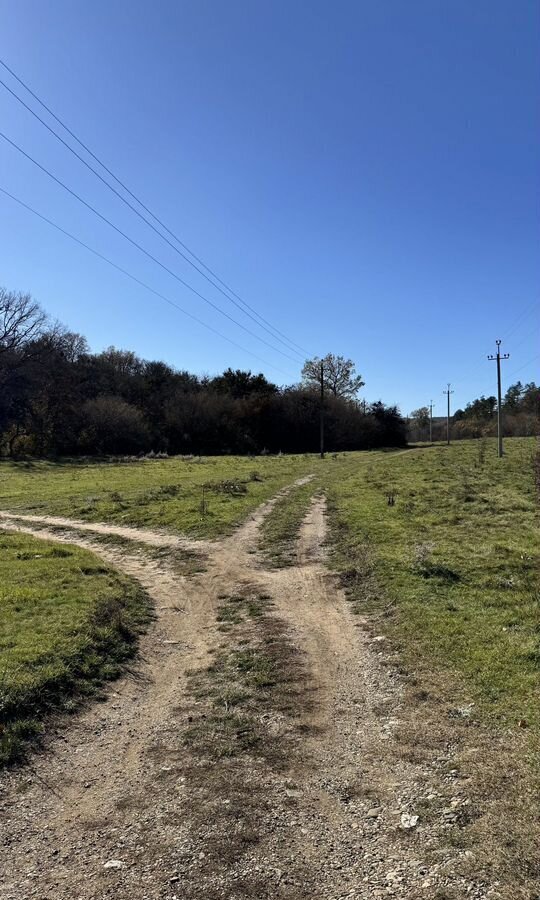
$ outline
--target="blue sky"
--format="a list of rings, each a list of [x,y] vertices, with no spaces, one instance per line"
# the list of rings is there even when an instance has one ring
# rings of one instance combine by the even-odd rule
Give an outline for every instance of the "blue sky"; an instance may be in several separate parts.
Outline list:
[[[404,413],[433,399],[442,414],[446,382],[453,382],[456,407],[478,394],[494,392],[495,367],[485,359],[499,336],[511,358],[504,366],[505,381],[538,379],[540,279],[539,233],[540,149],[540,7],[531,0],[357,0],[353,2],[197,0],[186,2],[0,0],[0,56],[189,247],[268,320],[312,354],[334,352],[353,357],[366,382],[366,398],[398,403]],[[297,381],[302,361],[284,358],[203,303],[0,140],[0,184],[245,348],[241,350],[192,322],[0,194],[0,283],[31,292],[52,315],[87,336],[94,350],[113,344],[200,373],[214,373],[230,365],[264,372],[279,384]],[[274,343],[140,222],[0,86],[0,129],[203,294],[265,339]],[[30,102],[31,98],[2,70],[0,76]]]

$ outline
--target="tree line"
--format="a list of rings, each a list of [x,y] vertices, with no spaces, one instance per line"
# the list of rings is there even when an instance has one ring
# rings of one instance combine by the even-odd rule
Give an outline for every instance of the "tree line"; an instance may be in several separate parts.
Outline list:
[[[5,455],[69,456],[143,454],[151,451],[170,454],[286,453],[313,452],[318,448],[320,403],[320,364],[323,370],[326,443],[329,450],[337,451],[406,445],[406,425],[397,408],[378,401],[367,405],[358,403],[357,390],[364,384],[351,361],[331,354],[324,358],[306,361],[299,384],[279,388],[261,374],[229,369],[219,375],[200,377],[160,361],[145,361],[131,351],[112,348],[92,354],[84,337],[52,322],[31,296],[0,288],[0,452]]]
[[[508,436],[530,436],[538,434],[538,425],[540,413],[540,390],[535,382],[524,384],[518,381],[508,388],[502,400],[502,410],[504,426],[504,434]],[[494,395],[486,396],[482,395],[467,404],[463,409],[457,409],[452,417],[452,435],[454,439],[477,438],[488,436],[494,436],[497,432],[497,399]],[[411,413],[409,424],[409,439],[413,441],[426,441],[429,436],[429,407],[421,407]],[[437,418],[433,423],[433,440],[446,440],[446,419]]]

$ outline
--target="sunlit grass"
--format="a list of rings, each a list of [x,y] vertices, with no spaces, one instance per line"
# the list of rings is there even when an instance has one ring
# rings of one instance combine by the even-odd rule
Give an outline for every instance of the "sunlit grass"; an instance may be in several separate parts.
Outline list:
[[[57,706],[68,707],[82,695],[94,692],[99,683],[118,674],[122,664],[134,651],[137,635],[148,618],[148,609],[143,592],[134,582],[117,574],[90,552],[74,546],[41,540],[27,535],[0,532],[0,764],[10,761],[17,756],[25,739],[39,732],[42,715]]]
[[[374,615],[387,609],[383,624],[412,667],[436,665],[453,673],[488,714],[510,723],[540,724],[540,606],[538,586],[540,548],[538,537],[534,469],[535,439],[507,439],[505,458],[498,460],[494,441],[467,441],[383,459],[375,458],[363,469],[328,484],[336,552],[335,564],[348,575],[346,580],[358,610]],[[395,505],[388,505],[388,495],[395,494]]]
[[[315,455],[273,457],[227,457],[195,459],[135,460],[127,462],[67,462],[57,463],[42,461],[0,461],[0,508],[29,513],[65,516],[87,521],[106,521],[142,527],[160,527],[201,536],[214,536],[226,531],[246,517],[248,513],[284,486],[304,475],[323,470],[332,465],[332,460],[320,461]],[[221,489],[222,482],[234,482],[241,486],[241,491],[233,492]],[[205,505],[202,512],[203,484]]]

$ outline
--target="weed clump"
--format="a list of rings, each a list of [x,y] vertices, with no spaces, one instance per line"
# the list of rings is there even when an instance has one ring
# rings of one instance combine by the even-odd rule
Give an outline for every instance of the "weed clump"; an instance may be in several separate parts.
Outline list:
[[[224,480],[216,482],[209,482],[204,485],[205,489],[215,494],[225,494],[233,496],[242,495],[247,493],[247,486],[245,482],[235,480]]]
[[[426,542],[415,545],[413,553],[413,571],[424,578],[439,578],[446,581],[455,582],[459,580],[460,576],[455,571],[433,559],[433,554],[436,545],[432,542]]]

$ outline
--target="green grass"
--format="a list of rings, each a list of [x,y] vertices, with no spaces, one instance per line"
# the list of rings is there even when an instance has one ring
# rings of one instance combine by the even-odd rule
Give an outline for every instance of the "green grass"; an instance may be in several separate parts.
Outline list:
[[[150,616],[144,593],[133,581],[117,574],[91,553],[74,546],[42,540],[26,535],[0,531],[0,764],[14,761],[23,751],[26,741],[40,733],[44,715],[55,708],[73,709],[83,696],[94,693],[100,683],[118,675],[125,660],[133,655],[138,635]]]
[[[227,457],[195,459],[136,460],[124,462],[108,462],[68,461],[56,463],[44,461],[0,461],[0,508],[27,513],[65,516],[88,521],[104,521],[143,527],[159,527],[203,537],[213,537],[228,531],[261,503],[283,487],[301,476],[331,468],[333,460],[320,461],[317,456],[260,457],[253,459],[242,457]],[[207,484],[205,495],[207,510],[204,517],[201,512],[202,485]]]
[[[387,630],[412,670],[433,666],[453,674],[486,714],[510,725],[522,720],[536,729],[540,726],[540,603],[538,589],[540,547],[537,524],[537,503],[534,473],[535,439],[507,439],[505,458],[498,460],[494,441],[469,441],[415,451],[392,458],[375,457],[344,478],[333,479],[328,486],[334,546],[334,564],[341,571],[356,609],[379,619],[378,627]],[[395,506],[388,505],[388,495],[395,493]]]
[[[277,501],[270,514],[264,520],[261,527],[259,545],[267,564],[273,568],[289,567],[295,564],[296,558],[296,541],[299,529],[311,503],[313,497],[322,484],[320,477],[295,488]]]
[[[259,545],[267,564],[273,568],[289,567],[296,563],[296,543],[300,527],[310,507],[313,497],[333,484],[353,475],[361,473],[376,460],[389,460],[395,452],[387,451],[355,452],[329,455],[321,466],[316,467],[313,472],[314,476],[305,484],[295,487],[276,502],[271,512],[264,520],[261,527]]]
[[[294,558],[294,540],[313,493],[321,488],[328,493],[335,567],[341,571],[356,608],[386,630],[411,670],[434,667],[451,675],[488,715],[511,724],[523,719],[536,729],[540,724],[540,713],[536,699],[540,685],[540,646],[538,580],[539,556],[533,462],[536,446],[534,439],[507,439],[505,459],[498,461],[493,440],[423,448],[406,453],[352,453],[320,460],[314,456],[285,457],[146,460],[122,462],[0,462],[1,508],[142,526],[158,526],[198,536],[216,536],[229,531],[262,502],[299,477],[314,473],[315,479],[279,500],[261,530],[261,547],[272,565],[288,565]],[[9,578],[28,579],[27,590],[42,588],[44,560],[12,558]],[[62,603],[63,566],[75,565],[76,559],[58,557],[43,581],[55,590],[47,594],[60,600],[58,615],[67,616],[71,605]],[[99,602],[98,586],[114,576],[95,573],[96,584],[70,610],[84,616],[85,604]],[[202,484],[215,486],[207,489],[208,515],[201,516]],[[231,610],[219,624],[225,630],[235,619]],[[62,658],[62,648],[50,651],[50,658]],[[36,622],[48,607],[36,608]],[[396,505],[387,504],[393,494]],[[89,587],[90,575],[82,580]]]

